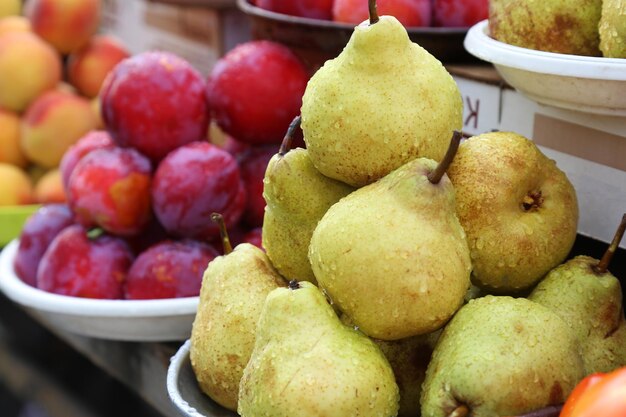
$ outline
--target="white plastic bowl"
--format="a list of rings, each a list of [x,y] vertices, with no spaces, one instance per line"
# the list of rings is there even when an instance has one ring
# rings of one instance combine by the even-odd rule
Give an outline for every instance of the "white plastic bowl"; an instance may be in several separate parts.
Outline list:
[[[170,399],[182,416],[189,417],[236,417],[237,414],[220,406],[203,393],[199,388],[190,361],[190,340],[187,340],[179,349],[177,353],[171,359],[167,375],[167,389]]]
[[[464,43],[466,50],[473,55],[494,65],[506,82],[531,99],[540,103],[568,109],[591,113],[616,116],[626,116],[626,59],[578,56],[539,51],[510,45],[496,40],[489,36],[488,21],[486,20],[475,25],[468,31]]]
[[[129,341],[181,341],[189,338],[198,303],[200,297],[192,297],[173,299],[147,300],[107,300],[89,299],[59,295],[39,290],[24,283],[15,273],[13,263],[18,247],[18,241],[14,240],[0,252],[0,288],[8,298],[21,305],[41,320],[56,328],[75,334],[106,339]]]

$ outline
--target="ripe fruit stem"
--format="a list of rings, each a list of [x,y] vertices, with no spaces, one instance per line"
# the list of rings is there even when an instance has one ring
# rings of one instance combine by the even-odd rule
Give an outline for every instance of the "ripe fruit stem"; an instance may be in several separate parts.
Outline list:
[[[291,148],[291,146],[295,132],[300,126],[301,122],[301,116],[299,115],[294,118],[290,124],[281,144],[278,154],[282,156],[286,154]]]
[[[465,417],[469,415],[469,408],[465,405],[464,404],[459,406],[448,415],[448,417]]]
[[[217,223],[220,231],[220,235],[222,242],[224,255],[228,255],[233,251],[232,246],[230,241],[225,223],[222,215],[218,213],[211,213],[211,220]]]
[[[593,268],[595,272],[599,274],[603,274],[607,272],[608,268],[613,257],[623,237],[626,230],[626,213],[624,213],[621,222],[610,245],[597,265]]]
[[[368,0],[369,17],[369,21],[370,25],[377,23],[379,20],[379,16],[378,16],[376,0]]]
[[[560,413],[563,406],[561,405],[554,406],[548,406],[544,408],[536,410],[532,412],[525,414],[514,417],[557,417]]]
[[[440,162],[434,171],[427,175],[429,180],[432,184],[438,184],[452,162],[455,156],[462,138],[462,134],[458,131],[454,131],[451,140],[449,147],[444,157]]]

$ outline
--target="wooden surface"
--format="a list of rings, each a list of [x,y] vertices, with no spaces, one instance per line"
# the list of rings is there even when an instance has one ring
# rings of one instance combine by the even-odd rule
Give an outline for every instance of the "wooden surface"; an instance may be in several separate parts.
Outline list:
[[[79,352],[92,362],[128,387],[164,416],[179,417],[178,413],[171,403],[166,390],[166,377],[169,360],[177,350],[179,344],[117,342],[80,336],[50,328],[52,332]]]
[[[504,81],[492,65],[465,65],[445,64],[446,68],[451,75],[461,76],[472,80],[494,85],[510,88]]]

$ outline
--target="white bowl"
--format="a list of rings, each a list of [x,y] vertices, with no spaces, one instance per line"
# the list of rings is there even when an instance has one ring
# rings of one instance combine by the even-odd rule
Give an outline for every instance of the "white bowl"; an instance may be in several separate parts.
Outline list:
[[[521,93],[540,103],[573,110],[613,116],[626,116],[626,59],[580,56],[538,51],[511,45],[495,40],[489,36],[488,21],[486,20],[475,25],[468,31],[464,43],[466,50],[473,55],[494,65],[504,80]]]
[[[189,355],[190,351],[190,340],[187,340],[179,349],[178,351],[171,359],[167,374],[167,390],[173,404],[184,417],[236,417],[237,414],[222,407],[213,401],[199,389],[191,364]]]
[[[59,295],[39,290],[24,283],[15,273],[13,264],[18,248],[18,241],[14,240],[0,252],[0,288],[7,297],[19,304],[47,324],[65,331],[86,336],[115,340],[132,341],[178,341],[188,339],[191,333],[191,329],[197,308],[199,297],[192,297],[173,299],[145,300],[109,300],[89,299]]]

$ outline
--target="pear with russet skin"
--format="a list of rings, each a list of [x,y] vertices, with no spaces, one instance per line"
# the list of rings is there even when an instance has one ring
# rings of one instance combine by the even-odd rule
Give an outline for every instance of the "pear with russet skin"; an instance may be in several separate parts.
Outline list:
[[[311,283],[291,281],[288,288],[280,288],[272,291],[267,297],[258,322],[255,347],[240,384],[238,413],[243,417],[343,417],[347,416],[384,417],[396,416],[398,409],[398,390],[391,367],[378,347],[366,336],[341,322],[321,291]]]
[[[463,101],[455,81],[439,61],[424,49],[410,40],[406,30],[394,16],[377,16],[374,0],[370,0],[370,20],[356,26],[349,41],[339,56],[326,62],[311,78],[303,96],[301,111],[304,137],[311,161],[322,174],[356,187],[372,183],[402,165],[418,157],[440,160],[445,154],[451,131],[461,129]]]
[[[590,56],[600,56],[598,26],[600,19],[603,0],[489,0],[489,28],[490,34],[493,38],[505,43],[525,48],[557,53]]]
[[[255,246],[245,243],[239,245],[232,251],[221,216],[216,217],[220,224],[224,243],[224,255],[214,259],[208,266],[204,274],[197,313],[192,328],[190,354],[191,364],[201,390],[219,404],[236,412],[240,378],[254,348],[256,324],[267,294],[276,288],[288,285],[274,268],[263,251]]]
[[[399,389],[400,399],[398,417],[420,417],[420,397],[421,387],[425,377],[425,373],[434,348],[441,333],[441,329],[432,333],[391,341],[387,341],[371,338],[373,342],[377,344],[388,361],[394,373],[395,379]],[[349,326],[355,326],[348,316],[341,315],[341,322]]]
[[[490,295],[472,300],[463,306],[446,326],[435,347],[422,389],[421,402],[422,416],[435,417],[488,417],[517,416],[551,406],[561,405],[575,386],[586,375],[577,339],[567,324],[557,315],[546,307],[527,299]]]
[[[473,265],[472,283],[492,293],[504,294],[519,293],[530,288],[565,259],[573,245],[577,234],[578,208],[575,190],[566,175],[557,167],[555,162],[544,155],[531,140],[512,132],[491,132],[469,138],[462,143],[448,173],[456,193],[456,211],[461,224],[466,232]]]
[[[604,57],[617,58],[626,58],[626,0],[602,0],[602,10],[599,27],[600,45],[600,49]]]
[[[588,256],[577,256],[549,272],[530,294],[529,299],[545,306],[560,316],[576,334],[580,343],[587,373],[608,372],[626,365],[626,321],[624,315],[621,284],[619,280],[609,272],[608,267],[626,229],[626,214],[625,214],[613,240],[602,259],[598,260]]]
[[[315,169],[305,148],[290,149],[293,133],[299,127],[300,117],[296,117],[292,123],[278,152],[270,161],[266,169],[263,194],[267,204],[265,211],[262,236],[263,246],[276,269],[284,276],[290,279],[304,280],[317,283],[308,260],[308,249],[310,240],[317,223],[332,205],[353,191],[352,187],[324,176]]]
[[[318,282],[339,309],[346,315],[368,336],[384,340],[395,340],[433,332],[443,326],[462,304],[470,283],[471,264],[465,234],[456,216],[454,190],[445,172],[457,149],[461,135],[455,132],[450,148],[440,164],[430,159],[420,158],[409,162],[378,181],[355,191],[331,207],[320,221],[314,231],[309,250],[309,259]]]
[[[392,367],[399,388],[400,398],[398,417],[420,417],[420,398],[421,388],[425,378],[426,370],[441,330],[431,333],[399,340],[387,341],[372,339],[380,348]]]

